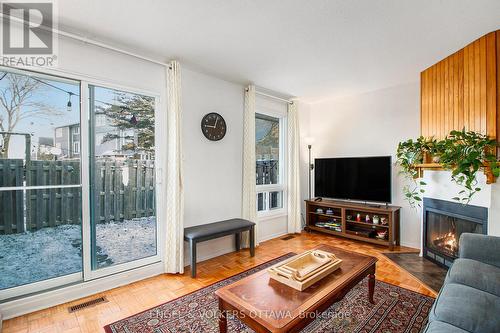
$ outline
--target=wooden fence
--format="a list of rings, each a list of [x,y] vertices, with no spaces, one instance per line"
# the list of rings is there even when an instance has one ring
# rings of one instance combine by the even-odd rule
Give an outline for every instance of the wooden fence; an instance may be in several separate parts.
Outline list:
[[[24,225],[23,191],[2,191],[0,194],[0,234],[7,234],[23,232],[25,230]],[[22,186],[24,178],[23,159],[0,159],[0,187],[11,187]]]
[[[119,221],[120,220],[151,216],[155,214],[155,169],[153,160],[130,160],[122,161],[106,159],[95,162],[97,165],[94,185],[95,193],[93,206],[95,219],[99,222]]]
[[[155,177],[154,160],[130,160],[122,161],[102,158],[97,160],[95,170],[93,186],[95,190],[92,202],[94,221],[101,223],[155,215]],[[82,219],[81,212],[81,187],[66,188],[0,191],[0,234],[20,233],[27,230],[34,231],[46,227],[52,227],[64,224],[81,224]],[[29,186],[40,186],[75,185],[80,184],[80,163],[76,161],[28,161],[25,166],[22,159],[2,159],[0,163],[0,187]]]
[[[45,227],[53,227],[64,224],[81,224],[81,187],[75,187],[73,188],[62,188],[46,189],[26,190],[26,196],[25,200],[26,208],[26,230],[33,231],[41,229]],[[80,184],[80,165],[79,161],[52,161],[34,160],[26,163],[26,186],[46,186],[69,185],[76,185]],[[22,201],[18,206],[22,206]]]

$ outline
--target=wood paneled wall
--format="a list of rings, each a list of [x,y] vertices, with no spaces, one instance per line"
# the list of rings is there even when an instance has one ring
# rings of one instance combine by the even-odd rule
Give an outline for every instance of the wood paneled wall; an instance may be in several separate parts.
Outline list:
[[[425,70],[421,74],[421,134],[426,137],[444,138],[452,130],[459,130],[463,128],[487,134],[495,139],[500,132],[500,118],[497,113],[500,108],[500,72],[497,68],[500,58],[500,30],[488,34],[471,43],[462,49]]]

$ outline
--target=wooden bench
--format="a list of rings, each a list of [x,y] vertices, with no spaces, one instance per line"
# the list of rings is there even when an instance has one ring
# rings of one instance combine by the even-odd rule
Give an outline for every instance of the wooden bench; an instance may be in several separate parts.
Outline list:
[[[191,277],[196,278],[196,259],[197,255],[196,250],[196,243],[234,234],[235,238],[236,251],[239,251],[241,246],[241,233],[248,230],[250,234],[250,253],[252,258],[255,254],[255,223],[242,219],[232,219],[224,221],[190,227],[184,229],[184,240],[189,242],[190,250]]]

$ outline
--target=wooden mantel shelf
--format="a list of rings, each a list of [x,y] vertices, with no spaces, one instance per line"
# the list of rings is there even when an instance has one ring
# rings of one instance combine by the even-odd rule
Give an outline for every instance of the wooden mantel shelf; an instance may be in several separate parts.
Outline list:
[[[431,170],[436,171],[445,170],[445,168],[439,163],[425,163],[421,164],[416,164],[413,166],[418,172],[418,177],[422,179],[424,170]],[[484,163],[486,164],[483,164],[482,168],[486,177],[486,184],[492,184],[496,182],[496,178],[492,173],[490,166],[488,163]]]

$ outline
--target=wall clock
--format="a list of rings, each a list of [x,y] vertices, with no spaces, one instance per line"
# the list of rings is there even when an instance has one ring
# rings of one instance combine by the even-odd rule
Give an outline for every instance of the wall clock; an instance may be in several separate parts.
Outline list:
[[[205,115],[202,119],[201,124],[201,128],[202,132],[206,138],[212,141],[217,141],[221,140],[225,136],[227,128],[226,123],[223,117],[217,113],[213,112]]]

